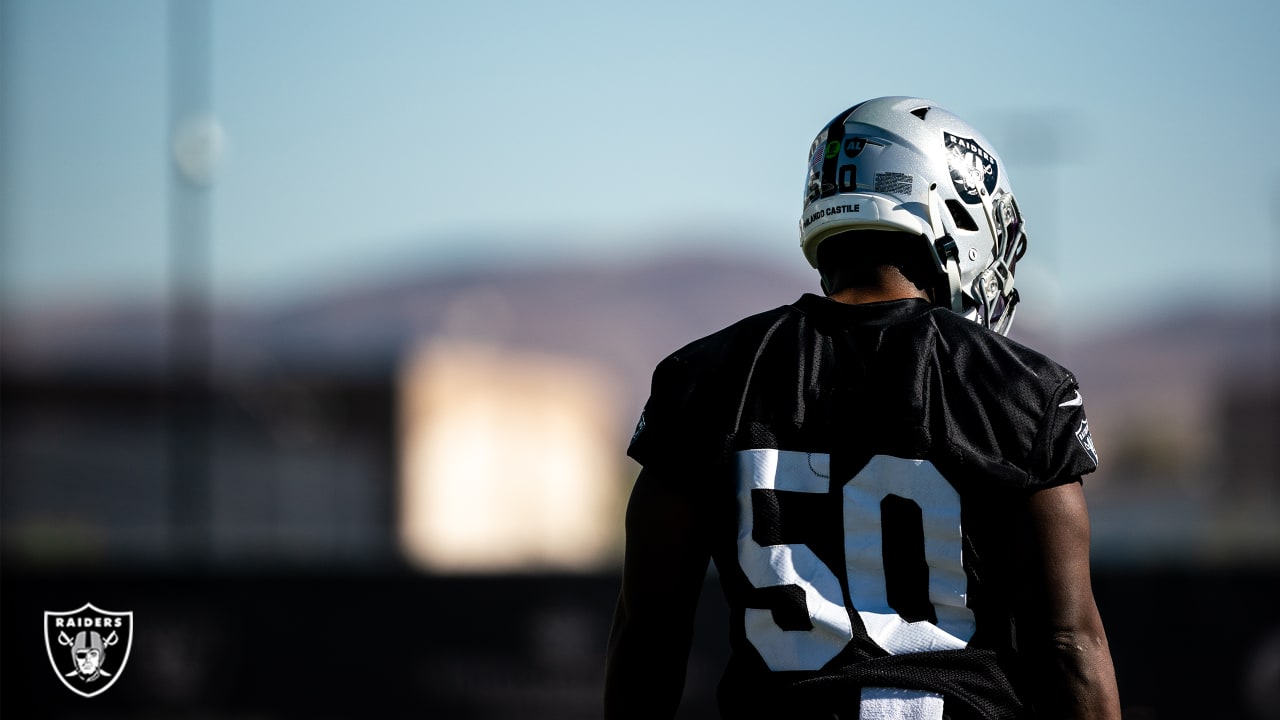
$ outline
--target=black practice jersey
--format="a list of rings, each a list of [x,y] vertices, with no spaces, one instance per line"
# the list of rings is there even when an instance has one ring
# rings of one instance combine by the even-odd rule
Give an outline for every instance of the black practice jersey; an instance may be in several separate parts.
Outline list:
[[[950,717],[1018,717],[1021,711],[1015,625],[1022,504],[1028,492],[1073,480],[1095,469],[1097,461],[1076,380],[1055,362],[950,311],[914,299],[855,306],[808,294],[795,303],[745,319],[670,355],[655,370],[651,394],[628,452],[634,459],[699,502],[730,611],[732,655],[719,692],[724,717],[803,717],[811,710],[829,715],[856,707],[859,687],[899,687],[943,694]]]

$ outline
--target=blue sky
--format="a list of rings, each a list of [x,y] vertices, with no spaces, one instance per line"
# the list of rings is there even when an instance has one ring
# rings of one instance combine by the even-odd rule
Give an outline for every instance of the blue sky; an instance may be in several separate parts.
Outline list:
[[[698,244],[805,268],[796,233],[806,151],[813,136],[837,111],[868,97],[903,93],[931,98],[980,127],[1002,153],[1028,221],[1032,244],[1021,274],[1028,305],[1071,328],[1114,322],[1130,313],[1195,299],[1248,304],[1277,301],[1280,186],[1280,143],[1277,139],[1280,5],[1263,2],[1002,3],[704,2],[351,2],[215,0],[212,11],[212,108],[227,140],[209,192],[214,300],[228,305],[271,302],[406,271],[493,262],[623,261]],[[0,296],[11,309],[110,298],[164,297],[168,281],[168,185],[171,162],[165,1],[0,0]]]

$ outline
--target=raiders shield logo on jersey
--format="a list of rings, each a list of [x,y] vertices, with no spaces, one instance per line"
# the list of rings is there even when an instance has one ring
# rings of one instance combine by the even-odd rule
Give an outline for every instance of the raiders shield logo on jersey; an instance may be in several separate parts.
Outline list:
[[[1099,463],[1099,459],[1089,428],[1087,419],[1082,419],[1080,424],[1075,433],[1077,439],[1086,453],[1092,460],[1096,468]]]
[[[61,612],[45,611],[44,616],[44,630],[47,654],[56,675],[67,688],[83,697],[93,697],[106,691],[118,680],[129,658],[133,631],[133,613],[106,611],[87,603],[77,610]]]

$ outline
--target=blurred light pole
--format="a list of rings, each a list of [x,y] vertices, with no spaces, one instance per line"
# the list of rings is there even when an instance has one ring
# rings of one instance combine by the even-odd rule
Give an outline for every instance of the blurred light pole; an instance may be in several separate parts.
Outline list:
[[[1270,245],[1270,263],[1269,294],[1268,298],[1269,306],[1274,309],[1280,309],[1280,172],[1273,178],[1272,187],[1272,197],[1270,203],[1273,241]]]
[[[169,191],[170,283],[169,499],[171,536],[176,554],[201,561],[209,556],[212,541],[210,450],[212,424],[210,284],[210,210],[209,189],[222,141],[221,131],[211,114],[211,0],[170,0],[168,33],[169,115],[172,149]]]

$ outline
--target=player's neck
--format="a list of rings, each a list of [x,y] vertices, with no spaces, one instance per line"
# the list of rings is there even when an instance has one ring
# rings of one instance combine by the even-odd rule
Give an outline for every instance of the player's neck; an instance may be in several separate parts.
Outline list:
[[[878,274],[877,282],[839,287],[828,296],[832,299],[847,304],[861,304],[913,298],[929,299],[927,293],[911,282],[895,268],[884,267]]]
[[[846,288],[830,295],[831,299],[847,304],[861,304],[915,298],[927,299],[927,295],[913,287],[911,292],[907,293],[878,288]]]

